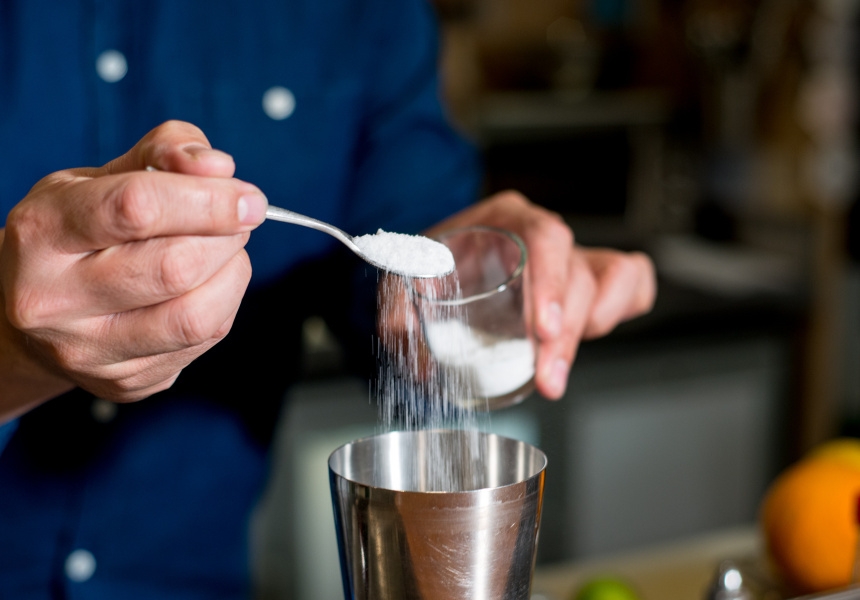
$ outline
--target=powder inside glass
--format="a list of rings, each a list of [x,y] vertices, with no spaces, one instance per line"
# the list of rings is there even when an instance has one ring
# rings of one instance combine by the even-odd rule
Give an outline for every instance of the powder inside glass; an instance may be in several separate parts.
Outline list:
[[[453,320],[429,321],[424,325],[428,344],[438,361],[461,371],[461,376],[467,379],[475,392],[481,397],[491,397],[500,396],[516,390],[530,381],[535,373],[535,360],[532,342],[526,338],[507,339],[498,337],[483,331],[469,327],[463,318]]]

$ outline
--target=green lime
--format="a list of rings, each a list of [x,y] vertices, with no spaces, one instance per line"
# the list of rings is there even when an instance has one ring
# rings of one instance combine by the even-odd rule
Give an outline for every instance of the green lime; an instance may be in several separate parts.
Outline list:
[[[640,600],[639,596],[632,586],[620,578],[612,576],[603,576],[590,579],[583,583],[575,592],[571,597],[572,600]]]

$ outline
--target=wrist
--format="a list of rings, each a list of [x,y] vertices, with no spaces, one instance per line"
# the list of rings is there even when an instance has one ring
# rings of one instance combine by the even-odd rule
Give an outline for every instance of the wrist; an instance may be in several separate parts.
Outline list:
[[[48,400],[74,388],[74,382],[50,369],[37,355],[25,334],[13,327],[6,318],[5,302],[0,288],[0,424],[6,423]]]

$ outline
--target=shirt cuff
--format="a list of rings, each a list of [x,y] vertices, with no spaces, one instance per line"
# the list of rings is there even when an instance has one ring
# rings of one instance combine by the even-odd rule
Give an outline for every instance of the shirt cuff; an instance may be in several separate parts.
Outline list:
[[[14,420],[1,425],[0,426],[0,453],[1,455],[8,442],[11,438],[18,425],[18,420]]]

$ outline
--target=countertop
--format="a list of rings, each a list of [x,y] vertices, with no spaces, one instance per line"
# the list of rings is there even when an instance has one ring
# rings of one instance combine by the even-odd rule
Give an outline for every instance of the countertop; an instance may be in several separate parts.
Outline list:
[[[728,559],[743,561],[757,560],[762,556],[758,531],[754,525],[708,533],[679,541],[654,546],[618,555],[537,567],[532,586],[533,600],[569,600],[580,585],[593,576],[611,574],[626,579],[640,593],[642,600],[702,600],[721,561]]]

